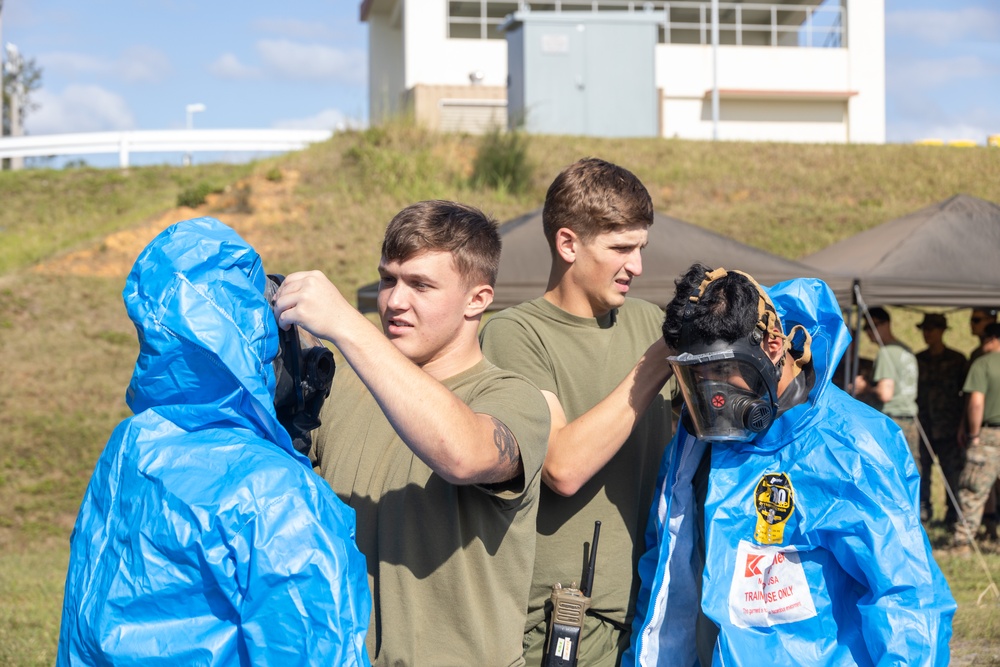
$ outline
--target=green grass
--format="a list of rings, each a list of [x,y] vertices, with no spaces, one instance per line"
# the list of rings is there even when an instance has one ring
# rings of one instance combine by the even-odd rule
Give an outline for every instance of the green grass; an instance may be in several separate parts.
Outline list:
[[[959,606],[953,620],[952,665],[958,667],[969,665],[1000,665],[1000,590],[993,590],[992,583],[1000,587],[1000,543],[983,539],[979,544],[980,555],[952,556],[947,549],[951,536],[942,525],[946,506],[940,471],[936,468],[933,472],[932,500],[935,520],[930,523],[927,533],[935,552],[935,558],[949,584],[950,590]]]
[[[55,661],[65,571],[68,561],[68,548],[62,544],[50,545],[28,551],[0,550],[0,664],[8,666],[31,666],[52,665]]]
[[[0,275],[38,262],[61,252],[95,241],[112,232],[133,226],[151,216],[173,207],[179,194],[204,182],[226,185],[250,173],[254,165],[194,165],[184,169],[164,166],[133,168],[127,171],[93,169],[0,171],[0,231],[3,241],[0,245]]]
[[[479,137],[432,134],[400,122],[384,128],[338,134],[330,142],[254,165],[135,168],[124,174],[114,170],[0,172],[0,350],[5,368],[0,388],[0,665],[51,664],[54,659],[69,534],[93,465],[115,425],[130,413],[123,401],[137,350],[134,329],[125,315],[120,296],[125,277],[49,276],[29,269],[66,251],[96,245],[109,233],[133,228],[173,207],[180,192],[204,182],[227,186],[252,173],[267,183],[283,183],[293,170],[300,175],[295,195],[280,223],[256,230],[268,271],[284,273],[307,268],[323,269],[351,299],[357,288],[375,279],[381,234],[387,221],[402,207],[420,199],[443,198],[468,202],[504,221],[539,206],[550,181],[560,169],[583,156],[598,156],[631,168],[648,186],[658,210],[793,259],[866,228],[963,192],[1000,203],[1000,149],[906,146],[838,146],[528,137],[527,160],[533,168],[523,191],[473,187]],[[939,556],[960,603],[955,640],[970,664],[994,664],[982,656],[1000,653],[1000,606],[974,606],[984,578],[968,561],[953,563]],[[973,348],[966,311],[953,314],[945,342],[966,353]],[[895,331],[916,350],[923,349],[913,310],[893,309]],[[1000,554],[988,559],[993,576],[1000,579]],[[226,221],[232,211],[204,211]]]

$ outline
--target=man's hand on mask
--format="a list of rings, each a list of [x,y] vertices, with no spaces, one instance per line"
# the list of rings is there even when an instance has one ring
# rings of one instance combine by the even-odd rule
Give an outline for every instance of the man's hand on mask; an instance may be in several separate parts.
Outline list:
[[[296,324],[316,336],[336,343],[340,324],[361,314],[346,300],[338,289],[321,271],[294,272],[287,276],[276,293],[273,307],[275,316],[280,326],[284,329]]]

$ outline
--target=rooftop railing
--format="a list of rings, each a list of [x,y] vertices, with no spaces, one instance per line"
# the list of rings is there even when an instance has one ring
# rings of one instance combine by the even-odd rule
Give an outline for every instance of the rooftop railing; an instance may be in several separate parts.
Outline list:
[[[711,3],[707,1],[639,0],[611,0],[530,2],[525,0],[484,0],[460,1],[449,0],[448,37],[462,38],[503,39],[504,35],[498,28],[511,13],[519,12],[633,12],[661,14],[659,42],[669,44],[709,44],[711,40]],[[742,46],[843,47],[846,43],[844,24],[844,7],[840,4],[809,5],[785,3],[763,3],[719,2],[719,44]]]

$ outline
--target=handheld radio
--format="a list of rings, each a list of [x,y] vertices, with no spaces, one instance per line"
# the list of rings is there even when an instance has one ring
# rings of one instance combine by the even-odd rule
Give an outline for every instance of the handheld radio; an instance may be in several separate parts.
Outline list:
[[[601,521],[595,521],[594,534],[587,563],[580,588],[576,588],[575,581],[569,588],[565,588],[559,583],[553,584],[551,597],[552,607],[552,615],[543,658],[543,667],[576,667],[580,638],[586,612],[590,607],[593,582],[596,565],[596,557]]]

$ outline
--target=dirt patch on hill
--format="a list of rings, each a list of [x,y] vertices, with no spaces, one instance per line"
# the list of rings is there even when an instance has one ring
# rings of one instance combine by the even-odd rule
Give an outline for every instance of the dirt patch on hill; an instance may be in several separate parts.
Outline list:
[[[170,210],[132,228],[113,233],[90,247],[66,253],[33,267],[32,272],[60,276],[70,275],[79,276],[126,277],[137,256],[156,235],[175,222],[201,216],[217,217],[236,231],[262,255],[266,256],[268,249],[268,236],[266,230],[276,225],[300,219],[304,214],[304,206],[295,202],[293,194],[300,175],[295,170],[283,170],[280,179],[255,176],[244,179],[229,187],[222,193],[209,195],[203,205],[196,208],[181,207]]]

